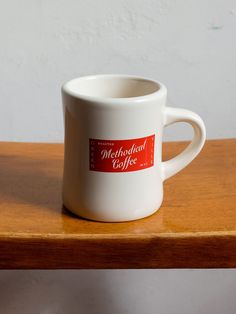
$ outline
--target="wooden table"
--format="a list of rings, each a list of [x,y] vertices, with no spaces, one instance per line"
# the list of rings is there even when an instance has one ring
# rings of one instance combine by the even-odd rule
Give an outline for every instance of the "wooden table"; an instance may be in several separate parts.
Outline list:
[[[103,223],[87,221],[76,217],[63,208],[61,200],[61,186],[63,162],[63,144],[0,143],[0,269],[37,268],[44,269],[71,268],[205,268],[236,267],[236,139],[224,140],[208,141],[199,157],[189,166],[180,173],[165,182],[165,200],[160,210],[152,216],[135,222],[117,223]],[[169,158],[181,150],[187,143],[166,143],[164,147],[164,155]]]

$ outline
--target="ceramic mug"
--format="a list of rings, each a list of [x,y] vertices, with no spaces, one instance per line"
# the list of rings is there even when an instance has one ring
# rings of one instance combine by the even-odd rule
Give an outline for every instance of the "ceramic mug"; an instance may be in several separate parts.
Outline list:
[[[170,107],[166,107],[167,89],[163,84],[157,81],[141,77],[125,75],[93,75],[74,79],[63,85],[62,92],[64,112],[65,133],[63,189],[63,202],[66,208],[79,216],[93,220],[108,222],[116,222],[134,220],[148,216],[157,211],[161,205],[163,198],[163,181],[172,176],[189,164],[197,155],[203,146],[205,139],[205,128],[202,119],[196,114],[188,110]],[[162,142],[163,128],[175,122],[187,122],[192,125],[194,132],[194,138],[187,148],[177,156],[167,161],[162,162]]]

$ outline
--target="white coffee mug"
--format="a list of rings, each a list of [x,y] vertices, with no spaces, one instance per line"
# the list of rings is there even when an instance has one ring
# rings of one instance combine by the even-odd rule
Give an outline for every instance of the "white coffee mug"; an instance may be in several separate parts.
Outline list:
[[[169,107],[166,107],[167,89],[162,83],[141,77],[125,75],[95,75],[73,79],[62,86],[62,91],[64,110],[65,134],[65,147],[63,185],[63,202],[66,208],[79,216],[94,220],[108,222],[117,222],[133,220],[149,216],[158,210],[163,200],[163,181],[175,174],[189,164],[197,155],[203,146],[205,139],[205,127],[201,118],[196,114],[188,110]],[[194,132],[194,138],[187,148],[179,155],[167,161],[162,162],[162,144],[163,128],[175,122],[187,122],[192,125]]]

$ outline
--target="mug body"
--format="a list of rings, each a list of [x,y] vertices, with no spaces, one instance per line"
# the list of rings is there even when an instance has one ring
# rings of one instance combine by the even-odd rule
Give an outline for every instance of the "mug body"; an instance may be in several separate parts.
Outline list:
[[[62,92],[64,112],[65,134],[63,189],[63,203],[69,210],[78,215],[93,220],[112,222],[135,220],[153,214],[161,205],[163,198],[163,186],[161,170],[163,119],[163,111],[166,101],[167,92],[165,86],[158,82],[140,77],[123,75],[95,75],[72,80],[62,86]]]

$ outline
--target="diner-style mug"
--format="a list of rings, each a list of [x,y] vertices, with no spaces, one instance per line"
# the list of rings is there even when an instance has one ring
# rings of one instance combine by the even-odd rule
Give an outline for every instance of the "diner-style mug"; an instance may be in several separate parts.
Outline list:
[[[67,209],[80,216],[88,219],[107,222],[117,222],[134,220],[148,216],[157,211],[161,205],[163,198],[163,181],[174,175],[192,161],[200,151],[205,141],[205,127],[201,118],[196,114],[188,110],[170,107],[166,107],[167,89],[163,84],[157,81],[141,77],[126,75],[92,75],[71,80],[63,85],[62,92],[64,113],[65,135],[63,187],[63,203]],[[162,144],[163,128],[175,122],[187,122],[192,125],[194,132],[194,138],[187,148],[177,156],[167,161],[162,162]]]

